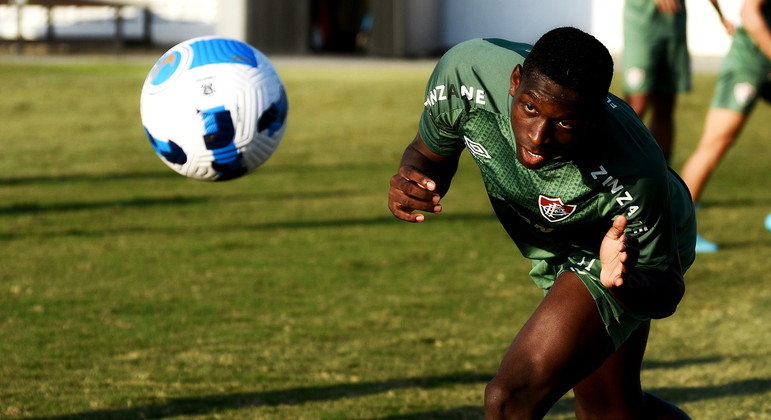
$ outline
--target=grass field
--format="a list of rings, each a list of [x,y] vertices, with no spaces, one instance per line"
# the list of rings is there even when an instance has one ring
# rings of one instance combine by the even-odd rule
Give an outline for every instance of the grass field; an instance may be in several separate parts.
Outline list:
[[[115,63],[49,65],[0,63],[0,139],[0,405],[0,418],[112,419],[157,418],[371,418],[375,419],[481,418],[482,392],[510,341],[541,298],[527,275],[528,266],[492,215],[477,169],[466,156],[441,214],[418,226],[396,221],[385,208],[388,179],[394,173],[403,148],[415,133],[429,65],[330,64],[318,67],[278,62],[290,99],[289,127],[276,154],[256,174],[217,185],[188,180],[165,168],[146,142],[138,115],[138,93],[151,62],[145,64]],[[763,219],[771,210],[771,107],[762,103],[706,192],[700,219],[702,233],[724,246],[720,253],[700,256],[686,278],[689,290],[676,315],[654,323],[643,372],[644,388],[683,407],[696,419],[759,419],[771,417],[771,234],[763,229]],[[680,101],[674,168],[679,168],[699,135],[715,76],[698,75],[693,92]],[[549,419],[573,418],[570,393],[551,411]]]

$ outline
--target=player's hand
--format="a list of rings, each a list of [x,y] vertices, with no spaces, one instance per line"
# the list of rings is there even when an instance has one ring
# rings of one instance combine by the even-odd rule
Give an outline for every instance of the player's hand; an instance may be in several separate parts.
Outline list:
[[[671,15],[679,12],[682,8],[681,0],[654,0],[659,11],[665,14]]]
[[[736,29],[735,25],[730,20],[723,18],[722,17],[721,22],[726,30],[727,34],[731,36],[735,33]]]
[[[626,217],[622,215],[617,217],[601,243],[600,252],[601,272],[600,279],[603,285],[608,288],[622,286],[627,277],[636,264],[639,253],[636,240],[623,233],[628,223]]]
[[[406,165],[400,167],[398,173],[391,178],[390,183],[388,208],[397,218],[410,222],[417,223],[425,220],[425,215],[413,212],[422,211],[433,213],[438,213],[442,210],[439,202],[441,198],[439,194],[435,192],[437,187],[436,182],[413,166]]]

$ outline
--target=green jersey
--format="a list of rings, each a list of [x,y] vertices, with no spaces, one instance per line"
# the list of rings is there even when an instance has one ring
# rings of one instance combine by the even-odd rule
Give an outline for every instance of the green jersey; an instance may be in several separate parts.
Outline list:
[[[510,76],[515,66],[522,63],[531,46],[497,39],[476,39],[456,45],[442,57],[430,77],[418,134],[434,153],[447,156],[457,154],[465,147],[480,168],[488,195],[499,220],[525,257],[557,264],[582,252],[597,255],[602,239],[617,215],[625,215],[629,221],[626,233],[639,239],[641,249],[637,267],[660,271],[674,265],[680,253],[683,270],[693,261],[692,241],[678,241],[678,235],[694,234],[681,229],[687,220],[692,223],[693,213],[690,197],[684,184],[668,167],[661,151],[647,129],[627,104],[612,95],[608,95],[604,114],[594,132],[568,157],[557,157],[539,169],[526,169],[517,159],[510,115],[512,98],[509,94]]]

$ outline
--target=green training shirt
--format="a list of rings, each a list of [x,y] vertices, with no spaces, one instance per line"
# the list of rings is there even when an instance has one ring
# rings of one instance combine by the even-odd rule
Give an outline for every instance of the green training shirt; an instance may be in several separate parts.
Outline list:
[[[480,168],[488,195],[499,220],[526,258],[558,263],[579,252],[598,254],[600,244],[614,217],[623,214],[629,219],[627,233],[639,238],[641,250],[638,267],[660,271],[672,265],[679,252],[674,212],[693,212],[685,185],[668,168],[662,153],[647,129],[627,104],[612,95],[608,96],[604,115],[596,131],[582,144],[577,144],[570,158],[556,158],[540,168],[533,170],[523,167],[517,158],[510,118],[512,98],[509,94],[510,76],[515,66],[522,63],[531,46],[497,39],[476,39],[456,45],[440,59],[428,82],[419,133],[426,145],[435,153],[446,156],[453,155],[466,148]],[[690,265],[691,261],[682,261],[683,267]]]

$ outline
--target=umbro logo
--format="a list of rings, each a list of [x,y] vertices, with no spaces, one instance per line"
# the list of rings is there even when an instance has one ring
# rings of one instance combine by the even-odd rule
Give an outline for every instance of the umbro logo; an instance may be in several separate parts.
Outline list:
[[[487,150],[479,143],[475,142],[466,136],[464,136],[464,140],[467,148],[472,155],[483,158],[488,159],[492,158]]]

